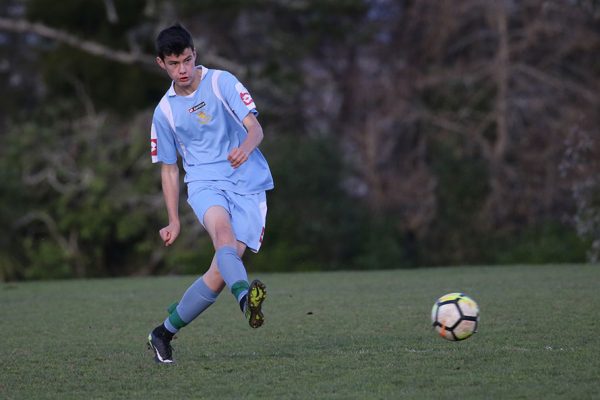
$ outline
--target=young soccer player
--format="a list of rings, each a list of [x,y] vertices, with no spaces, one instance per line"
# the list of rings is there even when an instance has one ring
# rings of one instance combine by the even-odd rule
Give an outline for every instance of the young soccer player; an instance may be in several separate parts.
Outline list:
[[[246,270],[241,259],[246,249],[258,252],[262,242],[267,211],[265,191],[273,189],[273,181],[267,162],[258,148],[263,138],[263,130],[256,117],[258,113],[252,97],[243,85],[229,72],[210,69],[196,64],[196,53],[190,33],[178,23],[160,32],[156,40],[157,56],[156,61],[172,80],[171,86],[155,109],[151,131],[151,153],[153,163],[161,162],[161,178],[163,194],[168,216],[168,225],[160,230],[160,236],[166,246],[173,244],[180,232],[180,222],[178,214],[179,180],[178,154],[182,160],[188,192],[188,202],[209,235],[215,248],[215,254],[208,270],[187,289],[178,303],[170,308],[168,317],[148,335],[148,344],[158,363],[173,363],[171,343],[174,334],[197,317],[211,305],[225,286],[231,291],[252,328],[258,328],[264,323],[262,304],[266,296],[266,286],[258,280],[249,283]]]

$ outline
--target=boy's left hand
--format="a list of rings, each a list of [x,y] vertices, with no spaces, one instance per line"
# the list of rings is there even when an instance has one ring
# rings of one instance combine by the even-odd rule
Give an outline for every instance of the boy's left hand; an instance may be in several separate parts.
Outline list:
[[[248,155],[245,151],[240,148],[233,148],[228,156],[228,160],[233,168],[237,168],[242,165],[242,164],[248,160]]]

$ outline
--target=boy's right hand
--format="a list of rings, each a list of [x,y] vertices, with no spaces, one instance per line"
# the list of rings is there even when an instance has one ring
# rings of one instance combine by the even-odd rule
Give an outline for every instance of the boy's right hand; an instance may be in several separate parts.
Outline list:
[[[167,226],[163,228],[159,232],[159,234],[164,243],[165,246],[170,246],[175,241],[178,236],[180,232],[180,225],[176,223],[172,223]]]

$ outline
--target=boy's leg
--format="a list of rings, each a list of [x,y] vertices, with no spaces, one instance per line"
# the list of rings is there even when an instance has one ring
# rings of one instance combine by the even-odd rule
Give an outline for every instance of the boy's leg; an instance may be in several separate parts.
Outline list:
[[[162,324],[157,327],[149,334],[148,341],[149,347],[155,352],[155,361],[163,363],[169,363],[173,362],[170,342],[177,331],[191,322],[209,307],[213,304],[224,285],[224,283],[218,272],[215,256],[209,269],[202,277],[198,279],[187,289],[182,298],[175,306],[169,309],[169,315]]]
[[[248,289],[238,298],[234,290],[232,290],[237,299],[241,309],[245,314],[250,326],[253,328],[261,327],[264,321],[264,316],[262,312],[262,304],[266,296],[266,288],[264,284],[258,280],[254,280],[249,285]],[[237,255],[241,258],[246,248],[245,244],[241,242],[237,242]],[[217,267],[214,275],[218,277],[219,281],[224,282]],[[243,286],[247,286],[247,281],[245,281]]]
[[[242,311],[245,304],[245,297],[248,292],[249,284],[246,270],[241,259],[242,254],[245,249],[245,245],[236,240],[230,220],[230,213],[221,206],[212,206],[204,213],[204,226],[212,239],[216,252],[216,258],[218,269],[224,281],[240,305]],[[238,253],[238,246],[242,246],[240,250]]]
[[[241,309],[245,314],[251,327],[256,328],[262,326],[264,319],[262,312],[262,304],[266,296],[266,288],[264,284],[257,280],[249,284],[246,270],[241,259],[246,247],[244,243],[237,241],[230,220],[230,215],[224,208],[217,206],[208,209],[204,215],[204,225],[213,240],[216,251],[217,264],[220,274],[236,299]]]
[[[214,303],[219,293],[210,289],[205,282],[205,276],[198,279],[188,288],[175,308],[171,310],[169,316],[165,319],[164,324],[168,331],[174,334],[179,330],[191,322]]]
[[[267,209],[266,194],[264,192],[248,195],[242,195],[234,193],[228,193],[228,197],[234,206],[230,206],[232,226],[236,239],[244,243],[252,252],[257,253],[261,246],[265,229]],[[250,326],[256,329],[264,324],[264,317],[262,311],[262,305],[266,297],[266,288],[264,284],[258,280],[254,280],[250,285],[245,303],[245,313]]]
[[[266,290],[262,283],[253,285],[259,289],[250,291],[252,299],[247,298],[252,285],[248,283],[247,273],[241,258],[248,244],[255,253],[260,248],[266,217],[266,197],[264,192],[254,195],[243,195],[217,190],[207,187],[194,188],[190,185],[188,202],[210,236],[216,251],[216,258],[219,274],[238,302],[242,311],[246,311],[251,327],[255,328],[262,325],[264,319],[261,311],[261,307],[266,295]]]

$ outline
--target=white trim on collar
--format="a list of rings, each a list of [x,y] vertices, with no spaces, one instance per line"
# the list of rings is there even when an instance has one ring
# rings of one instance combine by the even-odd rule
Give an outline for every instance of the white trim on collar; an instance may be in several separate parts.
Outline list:
[[[199,65],[194,68],[198,69],[201,69],[201,79],[202,81],[205,77],[209,69],[201,65]],[[172,81],[169,89],[167,92],[167,96],[172,97],[177,95],[174,89],[174,81]]]

